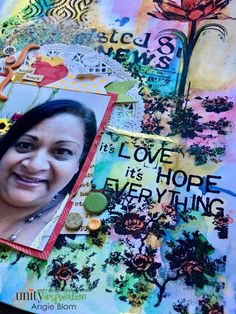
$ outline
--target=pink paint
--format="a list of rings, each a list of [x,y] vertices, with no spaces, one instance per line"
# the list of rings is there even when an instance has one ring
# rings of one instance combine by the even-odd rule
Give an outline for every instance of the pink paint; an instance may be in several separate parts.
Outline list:
[[[111,4],[110,3],[111,7],[112,14],[116,14],[120,16],[120,17],[124,17],[128,16],[129,18],[134,17],[135,19],[138,14],[139,9],[142,3],[142,0],[136,0],[134,5],[133,1],[121,0],[114,0],[113,3],[113,5]]]
[[[112,239],[113,241],[117,241],[122,237],[116,233],[113,226],[111,226],[110,231],[110,239]]]
[[[63,64],[58,64],[60,65],[54,66],[50,65],[48,62],[38,61],[31,66],[36,69],[34,73],[34,74],[41,75],[45,76],[44,77],[42,81],[36,84],[39,86],[44,86],[59,80],[67,76],[68,72],[68,71],[67,67]]]

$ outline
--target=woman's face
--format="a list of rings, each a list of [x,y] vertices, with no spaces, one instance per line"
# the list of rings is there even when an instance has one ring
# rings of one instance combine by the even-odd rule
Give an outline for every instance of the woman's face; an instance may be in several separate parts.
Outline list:
[[[57,192],[64,188],[78,170],[80,157],[83,150],[84,142],[84,126],[83,122],[80,118],[68,113],[62,113],[50,118],[46,119],[28,131],[18,139],[16,143],[6,152],[0,162],[0,200],[14,207],[23,207],[32,206],[39,207],[50,201]]]

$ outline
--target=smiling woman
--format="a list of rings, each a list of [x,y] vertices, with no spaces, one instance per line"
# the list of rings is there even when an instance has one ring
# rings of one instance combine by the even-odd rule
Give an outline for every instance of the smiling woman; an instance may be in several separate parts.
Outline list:
[[[38,234],[50,224],[60,213],[65,201],[66,196],[73,186],[96,134],[96,118],[92,111],[80,103],[72,100],[56,100],[46,102],[30,110],[16,121],[0,142],[0,238],[16,242],[27,246],[34,247],[34,243],[38,243],[40,249],[42,245],[41,240],[37,241]]]

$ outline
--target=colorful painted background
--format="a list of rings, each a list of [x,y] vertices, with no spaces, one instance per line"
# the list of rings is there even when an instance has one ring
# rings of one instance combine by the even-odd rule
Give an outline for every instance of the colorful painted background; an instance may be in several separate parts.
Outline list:
[[[166,173],[170,168],[176,174],[172,183],[157,181],[158,165],[147,169],[143,155],[151,156],[162,147],[159,141],[108,132],[103,136],[103,144],[113,147],[111,155],[100,146],[95,161],[94,188],[106,189],[106,177],[120,181],[118,189],[111,180],[107,192],[110,197],[110,206],[103,218],[103,228],[94,236],[60,236],[48,261],[41,261],[1,247],[0,255],[2,301],[36,313],[44,313],[47,304],[47,312],[74,313],[134,313],[231,314],[236,313],[235,295],[236,291],[235,198],[235,155],[236,65],[236,35],[235,31],[236,7],[235,1],[225,0],[138,0],[134,1],[116,0],[20,0],[1,1],[0,48],[13,44],[18,50],[31,43],[43,45],[57,43],[87,45],[117,61],[139,84],[139,92],[144,102],[143,118],[141,122],[143,134],[165,136],[173,141],[174,163],[161,169]],[[123,189],[128,178],[132,179],[137,192]],[[187,188],[183,181],[191,176],[196,183]],[[118,155],[133,156],[138,149],[139,162],[133,158],[126,158]],[[24,291],[37,300],[24,300]],[[164,189],[172,190],[168,196],[165,200]],[[145,198],[136,197],[142,188]],[[56,308],[56,301],[61,304],[61,308]]]

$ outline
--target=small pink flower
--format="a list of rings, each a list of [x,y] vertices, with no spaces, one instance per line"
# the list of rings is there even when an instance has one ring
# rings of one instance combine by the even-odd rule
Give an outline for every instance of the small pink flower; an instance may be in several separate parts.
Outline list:
[[[152,108],[152,104],[150,102],[146,102],[144,106],[145,109],[149,109]]]
[[[57,270],[55,276],[56,279],[60,281],[64,280],[66,281],[72,278],[73,274],[73,273],[70,268],[64,265],[61,265]]]
[[[15,112],[11,118],[11,120],[15,122],[16,121],[23,116],[21,113],[16,112],[16,114]]]
[[[143,118],[143,122],[145,125],[147,121],[148,122],[152,120],[152,118],[150,114],[144,114]]]
[[[138,270],[142,270],[145,271],[151,266],[153,262],[153,258],[147,255],[137,254],[136,254],[133,259],[132,262],[133,266]]]
[[[199,272],[199,273],[203,272],[203,269],[197,262],[193,261],[187,261],[185,262],[184,262],[181,268],[182,268],[183,272],[189,274],[187,275],[192,275],[193,272]]]
[[[217,301],[215,304],[211,305],[208,313],[206,314],[221,314],[225,313],[223,311],[222,305],[221,307]]]
[[[162,205],[162,207],[166,215],[175,215],[176,213],[176,212],[173,206],[169,205]]]
[[[214,218],[214,222],[213,223],[218,226],[221,227],[226,226],[231,223],[233,222],[232,216],[231,218],[229,215],[227,215],[222,217],[220,216]]]
[[[144,126],[147,131],[154,131],[156,128],[156,124],[155,123],[151,121],[146,121],[148,122],[144,123]]]

